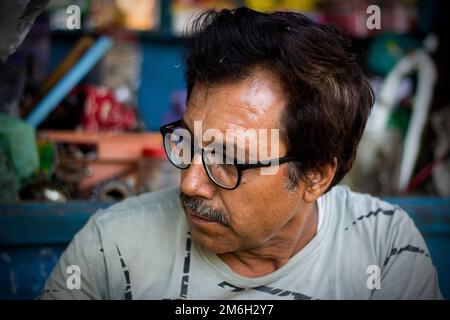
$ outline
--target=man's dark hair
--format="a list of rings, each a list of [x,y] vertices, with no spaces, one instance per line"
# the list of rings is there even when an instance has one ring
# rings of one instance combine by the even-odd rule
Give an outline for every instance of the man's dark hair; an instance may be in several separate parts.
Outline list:
[[[356,150],[374,101],[374,96],[354,53],[350,53],[350,41],[335,27],[318,24],[300,13],[285,12],[262,13],[246,8],[240,8],[232,10],[208,11],[195,20],[188,38],[188,54],[186,58],[186,76],[188,101],[195,84],[219,84],[244,79],[257,67],[264,67],[273,72],[279,78],[286,95],[287,103],[281,117],[281,137],[286,145],[289,155],[298,160],[290,165],[289,175],[290,187],[298,186],[299,179],[304,179],[308,173],[324,164],[333,163],[337,159],[337,170],[330,188],[339,182],[351,168],[356,154]]]

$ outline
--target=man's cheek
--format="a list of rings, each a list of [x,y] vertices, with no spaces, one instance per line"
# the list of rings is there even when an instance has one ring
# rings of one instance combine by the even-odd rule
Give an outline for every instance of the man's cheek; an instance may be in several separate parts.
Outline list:
[[[267,221],[267,218],[260,212],[253,212],[251,215],[243,217],[236,222],[234,229],[238,232],[243,236],[252,237],[250,238],[259,237],[264,234],[265,234],[270,227],[271,223]]]

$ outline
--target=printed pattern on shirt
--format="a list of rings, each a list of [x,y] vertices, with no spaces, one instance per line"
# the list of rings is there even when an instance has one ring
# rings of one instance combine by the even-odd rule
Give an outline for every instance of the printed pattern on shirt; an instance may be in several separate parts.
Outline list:
[[[389,260],[392,256],[398,255],[405,251],[422,254],[427,257],[429,258],[430,257],[428,253],[423,249],[410,245],[405,246],[400,248],[392,248],[392,249],[389,255],[386,259],[383,266],[386,266]]]
[[[127,267],[126,263],[125,263],[120,251],[118,245],[116,244],[117,251],[119,256],[121,265],[124,273],[126,284],[124,295],[124,299],[127,300],[132,300],[131,284],[130,280],[130,276],[129,271]]]
[[[378,214],[381,213],[385,215],[392,216],[395,212],[398,209],[396,208],[395,208],[391,210],[387,210],[380,208],[378,208],[378,209],[374,211],[370,211],[368,214],[359,216],[357,219],[352,222],[353,227],[357,222],[362,220],[366,218],[375,217],[377,217]],[[345,231],[346,231],[350,228],[346,226]]]
[[[191,252],[192,241],[190,232],[187,232],[186,243],[186,255],[184,261],[182,278],[180,292],[180,298],[185,299],[189,298],[188,297],[189,275],[190,270]]]
[[[249,290],[254,290],[258,291],[272,295],[282,297],[292,296],[293,301],[294,300],[311,300],[312,298],[311,297],[304,294],[288,290],[276,288],[268,286],[263,285],[251,289]],[[238,292],[246,290],[245,288],[242,288],[234,285],[226,281],[222,281],[222,282],[218,284],[219,287],[230,290],[232,292]]]

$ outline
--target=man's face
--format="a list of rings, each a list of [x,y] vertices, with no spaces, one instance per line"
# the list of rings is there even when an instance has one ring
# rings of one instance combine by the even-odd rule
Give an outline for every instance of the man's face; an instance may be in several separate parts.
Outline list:
[[[288,225],[290,220],[301,211],[304,204],[302,197],[305,188],[301,183],[295,191],[287,191],[287,176],[288,164],[281,164],[276,173],[271,175],[261,175],[261,169],[243,170],[240,184],[236,190],[225,190],[216,185],[209,178],[200,160],[201,155],[196,154],[194,160],[188,169],[181,172],[181,199],[190,225],[193,239],[208,249],[218,254],[261,247],[274,239]],[[189,130],[194,133],[194,121],[201,121],[203,132],[211,128],[217,129],[225,135],[226,130],[234,130],[241,129],[243,133],[248,129],[268,129],[280,129],[280,116],[286,103],[285,97],[277,79],[271,72],[261,69],[257,69],[244,80],[229,84],[206,86],[196,85],[192,91],[187,110],[183,118]],[[223,219],[215,219],[223,222],[205,220],[195,215],[195,210],[204,211],[206,206],[216,217],[220,215]],[[286,147],[279,141],[279,154],[274,157],[286,156]],[[258,160],[271,159],[275,156],[269,153],[264,159],[258,154]],[[200,142],[203,149],[210,141],[204,141]]]

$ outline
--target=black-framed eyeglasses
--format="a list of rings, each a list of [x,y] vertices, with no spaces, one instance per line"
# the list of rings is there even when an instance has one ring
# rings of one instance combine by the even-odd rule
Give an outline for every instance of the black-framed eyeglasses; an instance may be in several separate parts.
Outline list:
[[[277,161],[278,165],[292,161],[295,159],[288,156],[283,157],[250,164],[246,164],[238,163],[238,159],[225,159],[225,161],[217,161],[214,153],[215,149],[209,149],[195,148],[195,144],[192,140],[189,130],[183,127],[183,120],[179,120],[159,127],[162,135],[165,151],[170,162],[176,167],[183,170],[188,169],[194,157],[196,149],[201,152],[202,163],[209,178],[218,186],[224,189],[233,190],[237,188],[241,182],[242,174],[244,170],[266,167],[271,166],[273,162]],[[186,130],[184,135],[182,130]],[[187,151],[191,153],[184,153]]]

